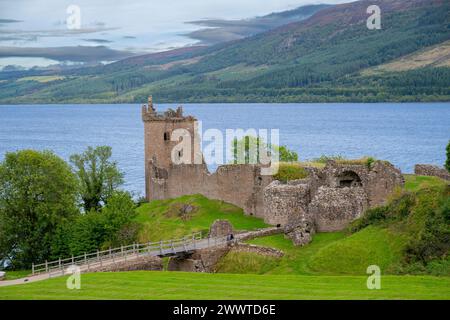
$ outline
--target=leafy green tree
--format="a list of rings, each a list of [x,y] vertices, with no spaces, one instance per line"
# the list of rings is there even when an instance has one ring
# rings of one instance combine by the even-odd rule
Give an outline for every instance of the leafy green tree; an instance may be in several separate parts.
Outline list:
[[[293,151],[288,149],[287,146],[280,146],[278,149],[279,154],[281,163],[282,162],[297,162],[298,160],[298,155],[297,153]]]
[[[75,223],[71,225],[66,225],[65,231],[60,233],[61,239],[60,244],[68,244],[68,248],[60,247],[61,251],[55,250],[55,254],[61,256],[65,256],[69,254],[79,255],[85,252],[92,252],[101,249],[123,245],[128,245],[136,240],[137,236],[138,226],[133,220],[136,215],[135,204],[129,193],[121,191],[115,191],[110,197],[107,204],[99,211],[93,210],[79,217]]]
[[[446,156],[447,158],[445,163],[445,167],[450,173],[450,141],[449,141],[447,146],[446,149]]]
[[[99,211],[103,205],[106,204],[109,198],[112,194],[123,182],[123,173],[118,170],[116,162],[111,161],[112,151],[111,147],[107,146],[100,146],[95,148],[89,147],[84,153],[72,155],[70,160],[74,167],[79,180],[81,197],[85,212],[88,212],[92,209]]]
[[[260,151],[263,150],[268,154],[278,154],[280,162],[294,162],[298,161],[298,154],[293,151],[288,149],[287,146],[278,146],[273,144],[269,144],[265,142],[262,138],[258,137],[250,136],[245,136],[240,139],[235,138],[232,142],[233,163],[237,164],[239,160],[244,160],[244,163],[247,164],[251,163],[253,164],[260,163]],[[243,152],[242,155],[238,153]]]
[[[68,221],[73,221],[79,212],[76,203],[77,182],[75,177],[67,163],[51,152],[47,151],[42,152],[30,150],[17,151],[19,152],[6,153],[4,161],[0,163],[0,260],[6,260],[10,262],[13,268],[29,268],[32,262],[43,261],[49,257],[56,231],[60,225]]]

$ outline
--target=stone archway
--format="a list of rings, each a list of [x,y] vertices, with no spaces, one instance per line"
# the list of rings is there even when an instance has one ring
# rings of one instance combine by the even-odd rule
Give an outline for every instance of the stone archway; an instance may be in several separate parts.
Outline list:
[[[353,171],[349,170],[347,170],[338,175],[336,179],[337,179],[337,186],[342,188],[343,187],[361,187],[362,183],[361,179],[358,174]]]

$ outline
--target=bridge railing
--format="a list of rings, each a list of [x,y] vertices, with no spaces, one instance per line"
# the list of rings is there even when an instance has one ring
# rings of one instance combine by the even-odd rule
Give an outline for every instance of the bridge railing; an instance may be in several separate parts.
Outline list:
[[[139,256],[144,254],[158,256],[174,254],[185,251],[190,251],[201,248],[197,246],[202,239],[202,232],[198,232],[183,238],[137,244],[108,249],[85,254],[64,259],[60,259],[32,265],[32,275],[45,273],[60,272],[64,274],[64,270],[73,265],[82,266],[87,266],[88,271],[92,267],[101,265],[107,260],[126,259],[130,256],[135,255]],[[224,238],[216,238],[212,239],[208,238],[207,242],[203,246],[217,245],[227,240]]]

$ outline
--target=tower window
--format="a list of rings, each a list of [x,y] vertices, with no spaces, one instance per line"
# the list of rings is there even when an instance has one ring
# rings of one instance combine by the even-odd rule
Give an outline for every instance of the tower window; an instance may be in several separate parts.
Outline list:
[[[170,133],[168,132],[164,132],[164,141],[170,141]]]

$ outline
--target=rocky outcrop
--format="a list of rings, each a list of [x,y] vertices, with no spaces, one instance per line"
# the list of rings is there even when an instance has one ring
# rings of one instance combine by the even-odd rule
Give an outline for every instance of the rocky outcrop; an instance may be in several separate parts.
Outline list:
[[[429,176],[433,176],[438,177],[445,180],[450,181],[450,174],[445,168],[433,165],[425,164],[416,164],[415,167],[415,173],[416,175]]]
[[[6,273],[2,271],[0,271],[0,281],[4,280],[6,277]]]
[[[233,228],[231,224],[228,220],[215,220],[213,224],[211,225],[209,233],[209,236],[213,238],[217,237],[221,237],[233,234]]]

